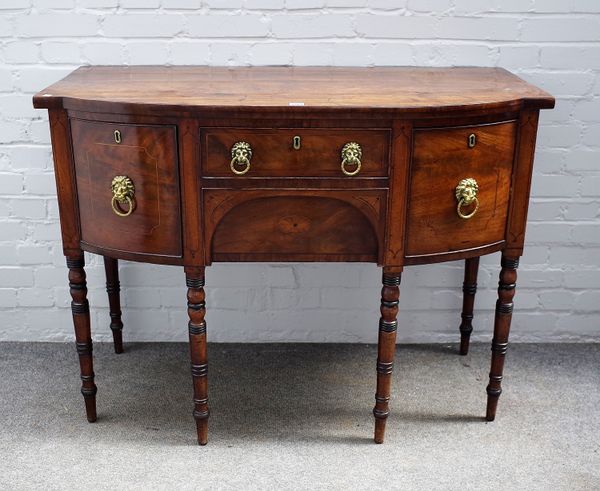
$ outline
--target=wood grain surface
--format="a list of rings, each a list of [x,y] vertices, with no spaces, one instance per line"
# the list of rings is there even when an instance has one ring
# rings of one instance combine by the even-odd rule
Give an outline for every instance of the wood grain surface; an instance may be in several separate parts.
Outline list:
[[[354,108],[369,111],[384,109],[426,111],[468,107],[472,109],[524,103],[540,108],[554,107],[554,99],[548,94],[501,68],[436,68],[390,67],[357,68],[335,67],[231,67],[98,66],[80,68],[62,80],[35,95],[34,106],[40,108],[62,107],[72,109],[84,109],[88,107],[99,107],[127,110],[129,105],[166,106],[176,109],[234,108],[238,111],[260,108],[265,113],[270,108],[298,111],[309,108],[347,109]]]

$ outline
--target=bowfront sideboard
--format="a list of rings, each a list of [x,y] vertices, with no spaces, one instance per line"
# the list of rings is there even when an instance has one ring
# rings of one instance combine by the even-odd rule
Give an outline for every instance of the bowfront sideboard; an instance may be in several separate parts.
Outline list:
[[[186,279],[194,411],[199,444],[207,443],[208,410],[204,270],[213,262],[260,261],[334,261],[378,263],[383,269],[375,403],[375,442],[383,442],[389,403],[396,335],[400,278],[404,266],[465,259],[465,274],[460,353],[467,354],[480,255],[503,251],[493,333],[491,369],[487,389],[487,421],[495,417],[511,320],[517,268],[523,248],[539,110],[554,107],[553,97],[500,68],[472,68],[106,67],[82,67],[33,97],[35,108],[48,108],[64,251],[67,260],[77,350],[88,422],[96,421],[96,391],[83,250],[104,256],[115,352],[122,352],[118,259],[183,266]]]

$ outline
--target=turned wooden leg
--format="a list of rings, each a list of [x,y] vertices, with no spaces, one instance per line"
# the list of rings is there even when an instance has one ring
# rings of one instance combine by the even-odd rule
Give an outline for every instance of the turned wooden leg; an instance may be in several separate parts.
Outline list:
[[[383,285],[381,293],[381,317],[379,325],[377,371],[377,386],[375,398],[376,402],[373,412],[375,420],[374,442],[383,444],[387,417],[389,413],[389,406],[390,394],[397,326],[397,318],[399,299],[399,286],[401,278],[401,273],[389,273],[383,272]]]
[[[84,269],[84,259],[83,254],[79,256],[67,257],[67,265],[69,269],[69,280],[70,292],[72,299],[71,306],[75,332],[77,353],[79,357],[82,385],[81,390],[85,403],[88,422],[95,422],[97,418],[96,407],[96,394],[97,390],[94,379],[89,305],[87,297],[86,275]]]
[[[489,385],[487,387],[488,398],[487,402],[486,419],[489,421],[494,421],[495,417],[498,400],[502,391],[501,386],[505,355],[507,351],[509,333],[513,309],[513,299],[515,292],[517,273],[517,269],[519,262],[519,257],[507,257],[503,255],[501,262],[501,270],[499,279],[498,296],[495,313],[494,332],[492,344],[492,355]]]
[[[189,337],[191,361],[191,371],[193,379],[194,399],[194,406],[193,415],[196,421],[198,444],[203,445],[207,444],[208,430],[208,419],[209,415],[207,387],[207,353],[205,311],[204,268],[186,268],[186,282],[188,289],[187,295],[189,323]]]
[[[111,321],[110,326],[113,335],[114,347],[115,353],[119,354],[123,352],[122,331],[123,325],[121,317],[122,315],[120,303],[120,286],[118,268],[118,260],[116,259],[104,256],[104,262],[106,277],[106,290],[108,294]]]
[[[470,337],[473,329],[472,323],[473,317],[473,309],[475,296],[477,288],[477,279],[479,264],[479,257],[465,259],[465,265],[463,289],[463,304],[461,316],[462,321],[459,327],[461,338],[459,355],[468,355]]]

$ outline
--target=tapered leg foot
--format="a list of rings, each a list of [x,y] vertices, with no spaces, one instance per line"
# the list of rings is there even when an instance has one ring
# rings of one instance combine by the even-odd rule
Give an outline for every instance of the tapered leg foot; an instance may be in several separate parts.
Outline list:
[[[120,301],[120,285],[118,269],[118,260],[104,256],[104,262],[106,277],[106,290],[108,294],[110,311],[110,317],[111,321],[110,326],[113,336],[115,354],[123,353],[122,328],[123,330],[122,315]]]
[[[195,419],[196,417],[196,422],[197,436],[198,444],[202,446],[206,445],[208,442],[208,420],[202,415],[200,415],[200,419],[194,414]]]
[[[503,255],[502,257],[498,291],[498,299],[496,304],[494,328],[494,335],[492,343],[492,354],[491,367],[487,389],[488,400],[487,398],[486,420],[491,421],[495,420],[497,405],[502,389],[501,384],[503,376],[503,371],[505,356],[507,351],[509,334],[513,309],[513,299],[515,292],[518,265],[519,261],[519,257],[507,257]]]
[[[387,416],[385,419],[376,417],[375,423],[374,438],[374,442],[381,445],[384,441],[385,432]]]
[[[477,288],[477,279],[479,264],[479,257],[465,259],[465,267],[463,289],[463,306],[461,316],[462,320],[459,329],[461,336],[460,348],[459,353],[464,356],[468,354],[470,339],[473,328],[472,324],[474,301]]]
[[[193,380],[194,396],[194,406],[193,415],[196,421],[197,437],[199,445],[205,445],[208,440],[208,419],[209,415],[207,385],[207,354],[205,313],[204,268],[186,268],[186,276],[189,324],[188,323],[191,363],[191,371]]]
[[[96,405],[96,396],[97,390],[94,380],[91,331],[89,306],[87,298],[87,291],[86,276],[84,268],[84,257],[82,253],[80,256],[67,257],[67,265],[69,269],[69,279],[70,293],[72,298],[71,307],[75,332],[77,353],[79,357],[81,379],[82,383],[81,392],[84,398],[88,422],[95,422],[97,418]]]
[[[381,318],[379,324],[377,371],[377,388],[375,398],[376,402],[373,412],[375,419],[374,443],[383,443],[384,439],[386,422],[389,414],[389,405],[395,346],[397,326],[397,318],[399,299],[399,288],[401,273],[389,273],[383,272],[383,285],[381,295]]]

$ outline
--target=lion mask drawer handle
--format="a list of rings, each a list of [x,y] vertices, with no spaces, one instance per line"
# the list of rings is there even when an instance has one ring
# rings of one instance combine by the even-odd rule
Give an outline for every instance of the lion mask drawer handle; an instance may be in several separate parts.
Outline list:
[[[240,141],[235,143],[232,147],[231,152],[232,158],[230,166],[232,172],[237,175],[243,175],[247,173],[250,169],[251,164],[250,161],[252,157],[252,149],[250,144],[244,141]],[[243,166],[243,169],[238,170],[237,166]]]
[[[458,216],[463,219],[469,219],[475,215],[479,207],[479,202],[477,195],[479,189],[477,181],[473,178],[468,178],[461,180],[455,189],[456,198],[458,202],[457,211]],[[469,213],[464,213],[463,208],[469,206],[474,203],[476,207]]]
[[[111,186],[113,196],[112,197],[111,205],[115,214],[122,217],[126,217],[132,214],[135,208],[135,190],[133,182],[128,176],[115,176],[112,181]],[[126,212],[122,210],[121,203],[126,203],[128,207]]]
[[[341,169],[344,174],[348,176],[353,176],[359,173],[361,166],[362,151],[361,147],[358,143],[354,142],[349,142],[344,145],[341,152]],[[354,170],[350,171],[345,168],[348,166],[356,166]]]

